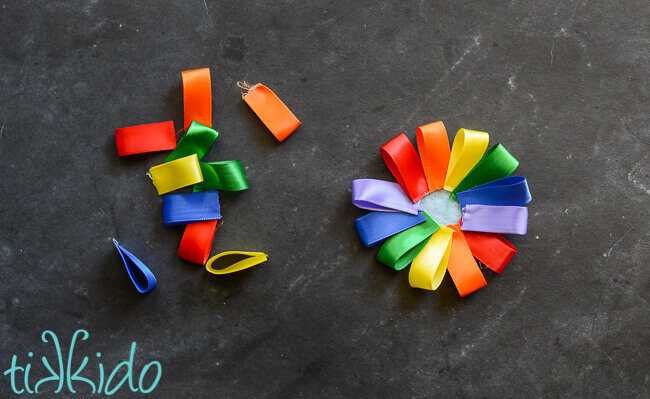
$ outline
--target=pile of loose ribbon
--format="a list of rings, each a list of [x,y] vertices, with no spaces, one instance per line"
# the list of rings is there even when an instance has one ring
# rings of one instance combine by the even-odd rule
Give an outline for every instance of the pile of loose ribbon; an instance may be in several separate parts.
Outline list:
[[[214,256],[208,260],[216,231],[222,222],[218,190],[239,191],[248,189],[248,183],[241,162],[237,160],[213,162],[202,162],[204,157],[219,134],[212,126],[212,104],[210,70],[204,68],[182,72],[185,133],[177,144],[173,121],[162,122],[115,129],[115,138],[118,155],[122,156],[168,150],[173,150],[165,159],[163,164],[152,167],[148,173],[159,195],[163,195],[163,221],[165,225],[186,225],[178,251],[179,257],[187,261],[206,266],[207,271],[214,274],[226,274],[249,268],[267,260],[267,255],[260,252],[228,251]],[[277,139],[283,142],[301,123],[271,90],[260,84],[252,86],[239,82],[240,87],[248,91],[241,96]],[[113,240],[134,285],[140,293],[150,292],[156,285],[156,280],[150,269],[135,256]],[[234,257],[240,260],[221,269],[213,268],[214,261]],[[192,186],[192,192],[167,194],[173,191]]]
[[[511,175],[520,164],[499,142],[487,150],[489,134],[460,128],[450,149],[445,125],[440,121],[417,128],[418,153],[406,135],[400,134],[381,147],[381,156],[398,183],[372,179],[359,179],[352,182],[352,197],[354,206],[373,211],[355,220],[355,226],[366,248],[383,242],[376,259],[394,270],[401,270],[410,264],[409,283],[414,288],[437,290],[447,270],[460,295],[464,296],[479,289],[487,284],[475,258],[496,273],[501,273],[518,250],[500,234],[527,234],[528,210],[525,206],[532,199],[525,177]],[[462,213],[461,221],[457,224],[445,226],[439,224],[422,210],[420,200],[430,193],[441,189],[451,192],[450,197],[459,203]]]

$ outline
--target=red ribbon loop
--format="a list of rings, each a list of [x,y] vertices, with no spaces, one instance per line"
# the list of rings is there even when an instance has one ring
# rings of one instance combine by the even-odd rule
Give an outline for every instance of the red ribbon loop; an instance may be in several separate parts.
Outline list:
[[[516,247],[500,234],[494,233],[489,233],[465,231],[463,233],[474,257],[484,264],[496,273],[501,273],[505,267],[515,255],[517,251]]]
[[[409,139],[402,133],[388,142],[380,148],[381,155],[389,169],[398,182],[406,192],[413,202],[416,202],[428,194],[428,187],[421,161],[415,149]]]
[[[205,265],[208,259],[212,246],[216,230],[218,229],[217,224],[220,220],[210,220],[206,221],[196,222],[187,224],[179,247],[178,256],[187,261],[201,265]]]
[[[176,147],[176,139],[173,121],[167,121],[165,122],[146,124],[115,129],[115,139],[117,150],[119,156],[124,156],[157,151],[172,150]]]

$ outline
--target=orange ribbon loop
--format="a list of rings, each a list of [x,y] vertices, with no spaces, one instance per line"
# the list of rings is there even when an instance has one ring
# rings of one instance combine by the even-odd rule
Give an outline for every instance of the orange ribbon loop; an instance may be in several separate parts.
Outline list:
[[[279,99],[275,93],[265,86],[261,84],[257,84],[252,87],[240,82],[238,87],[247,88],[250,90],[242,96],[244,100],[274,136],[281,142],[283,141],[299,127],[301,123],[285,104]]]
[[[464,236],[458,224],[447,226],[454,230],[448,264],[447,268],[452,279],[460,295],[465,296],[481,288],[487,284],[475,260]]]
[[[212,128],[212,106],[211,85],[210,72],[209,68],[203,68],[194,70],[182,71],[184,110],[184,129],[187,130],[194,120],[195,121]]]
[[[417,128],[417,144],[428,186],[430,192],[444,188],[444,184],[450,157],[450,148],[448,139],[446,129],[442,121],[438,121]]]

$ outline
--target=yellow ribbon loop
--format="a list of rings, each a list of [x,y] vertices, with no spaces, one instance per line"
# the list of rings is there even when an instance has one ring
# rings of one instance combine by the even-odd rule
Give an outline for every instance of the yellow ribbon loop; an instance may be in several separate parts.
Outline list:
[[[409,273],[409,283],[411,287],[429,290],[436,290],[440,285],[446,272],[450,253],[453,230],[447,227],[441,225],[439,230],[434,233],[422,250],[413,261]]]
[[[479,161],[487,148],[489,140],[489,134],[485,132],[476,131],[465,129],[460,129],[457,133],[454,140],[451,152],[449,165],[445,180],[444,189],[448,191],[452,191],[472,169]]]
[[[246,269],[267,261],[267,255],[263,253],[259,252],[229,251],[227,251],[216,255],[209,259],[206,265],[207,271],[213,274],[218,275],[233,273]],[[247,257],[240,260],[222,269],[217,269],[213,268],[212,264],[219,259],[229,256],[233,256],[234,255],[238,257],[245,256]]]
[[[188,156],[152,167],[149,172],[151,176],[154,185],[160,195],[191,185],[202,182],[203,178],[199,164],[197,154],[193,154]]]

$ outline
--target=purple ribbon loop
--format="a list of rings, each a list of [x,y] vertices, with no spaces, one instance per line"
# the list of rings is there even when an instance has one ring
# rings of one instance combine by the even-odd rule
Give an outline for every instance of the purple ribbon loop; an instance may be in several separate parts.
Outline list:
[[[403,212],[415,215],[422,209],[419,202],[413,203],[407,194],[398,183],[391,182],[373,179],[358,179],[352,181],[352,186],[351,188],[353,203],[357,207],[373,211],[390,212]]]
[[[463,211],[461,230],[469,231],[488,232],[492,233],[511,234],[525,235],[527,233],[528,215],[528,208],[516,206],[497,206],[475,205],[467,205]]]

